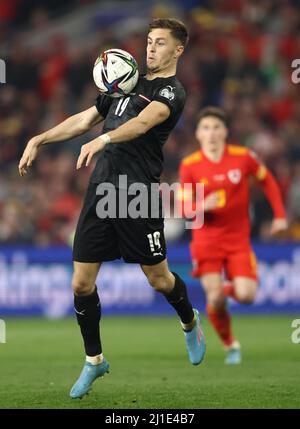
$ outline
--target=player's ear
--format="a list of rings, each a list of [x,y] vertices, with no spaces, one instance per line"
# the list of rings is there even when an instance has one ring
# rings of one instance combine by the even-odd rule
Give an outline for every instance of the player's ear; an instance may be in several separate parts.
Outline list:
[[[174,59],[175,57],[176,59],[180,57],[182,54],[184,50],[184,47],[181,45],[177,45],[176,48],[174,55]]]

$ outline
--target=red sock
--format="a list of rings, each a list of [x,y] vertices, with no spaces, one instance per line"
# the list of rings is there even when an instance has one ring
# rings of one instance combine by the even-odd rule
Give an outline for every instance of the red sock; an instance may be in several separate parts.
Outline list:
[[[225,281],[223,284],[223,291],[225,296],[228,297],[232,298],[237,301],[238,301],[237,297],[236,296],[233,284],[229,281]]]
[[[230,346],[234,342],[234,338],[232,334],[231,327],[231,318],[226,308],[216,310],[212,305],[207,304],[206,309],[208,317],[211,323],[221,340],[225,346]]]

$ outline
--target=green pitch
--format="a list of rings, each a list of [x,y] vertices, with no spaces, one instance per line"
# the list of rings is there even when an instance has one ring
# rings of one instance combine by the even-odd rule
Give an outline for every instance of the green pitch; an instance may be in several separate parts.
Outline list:
[[[298,316],[276,316],[256,317],[235,316],[234,329],[243,346],[243,365],[236,367],[228,367],[223,364],[224,353],[216,336],[205,320],[204,324],[207,340],[207,353],[204,363],[195,367],[188,362],[183,336],[178,325],[177,319],[172,317],[150,318],[116,318],[104,317],[102,324],[102,335],[105,355],[111,366],[111,372],[102,379],[95,381],[92,393],[81,401],[69,399],[69,390],[81,371],[84,357],[78,326],[73,319],[60,320],[26,319],[6,319],[7,331],[7,344],[0,344],[0,408],[181,408],[300,408],[300,385],[299,381],[300,345],[291,343],[291,321]]]

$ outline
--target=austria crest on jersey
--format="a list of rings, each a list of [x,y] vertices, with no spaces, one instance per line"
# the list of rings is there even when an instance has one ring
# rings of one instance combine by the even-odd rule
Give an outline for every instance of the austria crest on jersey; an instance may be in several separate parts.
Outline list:
[[[109,49],[100,54],[100,56],[96,59],[93,70],[93,75],[94,81],[101,93],[113,97],[122,97],[130,93],[136,85],[138,80],[139,75],[137,62],[132,55],[125,51],[120,49]]]

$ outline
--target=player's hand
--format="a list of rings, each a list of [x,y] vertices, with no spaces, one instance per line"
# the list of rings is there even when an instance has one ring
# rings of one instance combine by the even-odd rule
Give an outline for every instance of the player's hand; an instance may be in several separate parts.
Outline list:
[[[284,218],[278,218],[273,220],[271,224],[271,229],[270,231],[271,235],[275,235],[281,232],[283,232],[287,230],[288,228],[288,223],[286,219]]]
[[[217,208],[220,207],[220,196],[218,191],[214,191],[216,192],[212,192],[205,197],[204,202],[204,212],[209,211]]]
[[[39,145],[35,139],[31,139],[28,143],[26,147],[20,160],[18,168],[19,170],[19,174],[23,177],[26,173],[27,175],[28,168],[32,166],[33,161],[36,159]]]
[[[102,140],[100,135],[100,137],[96,139],[91,142],[86,144],[81,147],[81,151],[77,161],[77,165],[76,167],[77,169],[81,168],[84,163],[85,163],[85,167],[89,165],[94,154],[95,154],[104,148],[105,144],[103,140]]]

